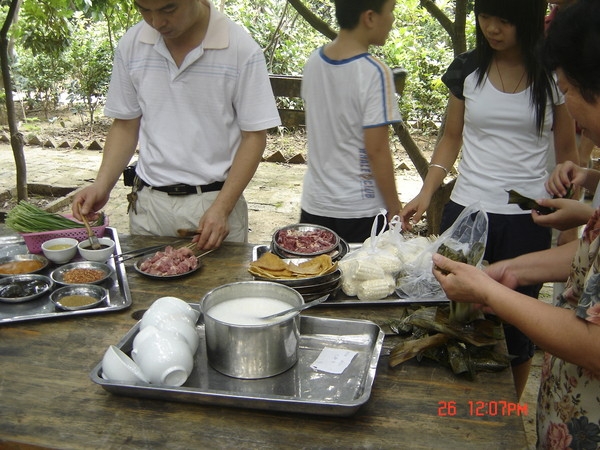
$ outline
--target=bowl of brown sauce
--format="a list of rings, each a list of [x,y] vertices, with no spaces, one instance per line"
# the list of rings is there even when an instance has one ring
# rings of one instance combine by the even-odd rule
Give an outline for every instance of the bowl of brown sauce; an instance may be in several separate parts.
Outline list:
[[[100,249],[93,249],[89,240],[85,240],[79,243],[78,246],[79,253],[84,260],[99,262],[105,262],[113,255],[115,247],[115,242],[109,238],[100,238],[98,241],[100,245]]]

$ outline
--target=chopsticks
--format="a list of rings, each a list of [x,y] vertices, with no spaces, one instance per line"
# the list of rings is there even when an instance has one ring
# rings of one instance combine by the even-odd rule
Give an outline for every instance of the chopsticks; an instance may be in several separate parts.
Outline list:
[[[210,249],[212,250],[205,251],[205,252],[201,254],[196,256],[196,258],[199,262],[201,258],[206,255],[216,250],[217,249]]]
[[[123,262],[149,253],[154,252],[166,247],[167,243],[159,245],[137,249],[132,250],[113,255],[112,257],[117,261]]]
[[[163,244],[155,246],[132,250],[120,253],[112,256],[115,261],[122,262],[145,255],[163,249],[168,245],[173,246],[181,241],[181,240],[168,244]],[[193,242],[187,244],[181,247],[186,247],[192,249],[197,245]],[[196,257],[199,259],[214,250],[210,250]]]

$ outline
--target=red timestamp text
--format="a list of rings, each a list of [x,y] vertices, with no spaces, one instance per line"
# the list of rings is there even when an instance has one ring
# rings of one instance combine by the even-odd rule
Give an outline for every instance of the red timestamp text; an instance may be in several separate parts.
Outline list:
[[[482,400],[470,400],[463,404],[459,404],[455,401],[438,401],[438,416],[447,416],[449,417],[466,414],[470,416],[482,417],[505,416],[528,416],[528,405],[509,401],[501,400],[484,401]]]

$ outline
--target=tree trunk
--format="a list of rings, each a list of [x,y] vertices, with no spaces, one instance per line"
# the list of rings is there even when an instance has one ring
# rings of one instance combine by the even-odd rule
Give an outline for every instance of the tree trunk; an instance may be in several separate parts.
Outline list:
[[[4,23],[0,33],[0,64],[2,72],[8,123],[9,127],[11,145],[14,156],[16,168],[17,200],[28,200],[26,165],[23,149],[24,145],[24,140],[22,135],[18,130],[18,124],[15,111],[13,95],[13,88],[10,70],[11,65],[9,51],[8,53],[9,44],[8,33],[11,25],[17,14],[21,4],[21,0],[11,0],[9,9]]]

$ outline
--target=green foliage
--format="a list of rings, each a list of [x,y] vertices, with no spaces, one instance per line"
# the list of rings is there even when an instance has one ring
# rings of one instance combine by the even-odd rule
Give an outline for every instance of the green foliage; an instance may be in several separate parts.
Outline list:
[[[79,8],[86,18],[96,21],[104,22],[106,26],[106,31],[109,43],[113,53],[118,40],[125,32],[129,28],[140,20],[140,17],[134,2],[130,0],[72,0],[75,5]]]
[[[401,105],[402,114],[405,121],[422,130],[433,130],[437,129],[436,123],[440,122],[444,111],[448,96],[446,87],[440,82],[440,78],[453,58],[453,52],[451,43],[447,34],[428,12],[418,6],[418,0],[411,0],[396,8],[396,18],[393,29],[385,46],[378,49],[373,49],[375,54],[379,56],[391,67],[401,67],[407,70],[408,74]],[[442,2],[437,2],[440,7]]]
[[[43,53],[55,56],[61,53],[68,45],[70,33],[69,20],[73,12],[70,8],[65,7],[65,1],[61,0],[56,0],[34,1],[23,1],[17,25],[13,31],[20,44],[23,48],[31,51],[35,54]]]
[[[67,71],[67,65],[65,60],[59,55],[54,56],[44,53],[40,53],[34,56],[30,49],[22,49],[16,62],[13,66],[13,85],[20,92],[25,94],[24,101],[30,109],[35,109],[40,103],[47,118],[48,113],[57,106],[59,94],[65,87],[64,81]]]
[[[298,14],[286,1],[276,0],[264,0],[260,2],[253,0],[228,0],[225,5],[225,13],[235,21],[245,27],[265,52],[269,71],[274,74],[293,75],[301,75],[303,66],[310,53],[316,48],[329,40],[318,33],[308,24]],[[332,20],[333,9],[323,6],[322,1],[305,0],[312,10],[324,20]]]
[[[78,13],[71,32],[71,44],[66,54],[71,69],[70,76],[72,80],[68,89],[70,103],[76,103],[81,100],[87,108],[90,125],[94,124],[94,112],[101,104],[108,89],[112,65],[112,51],[105,33],[106,28],[102,22],[94,22]]]

